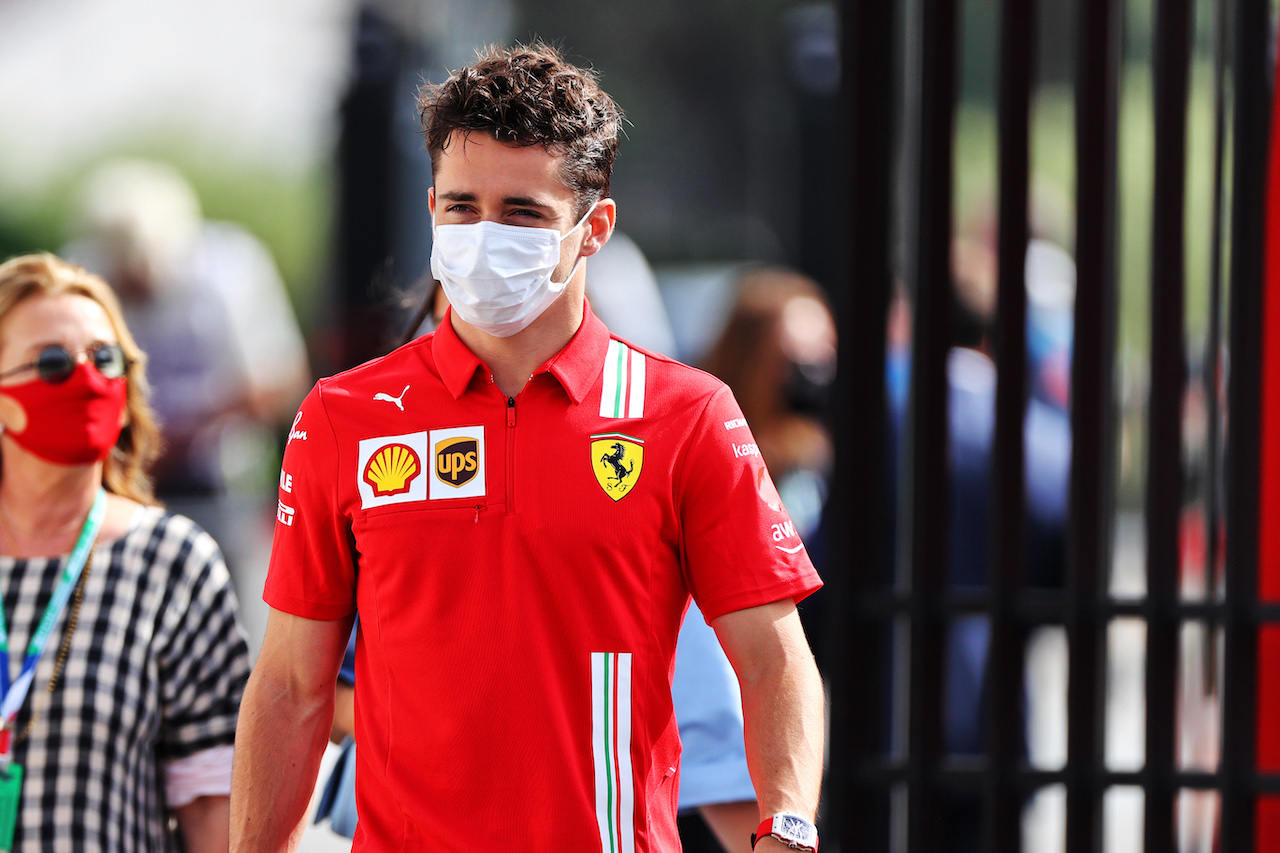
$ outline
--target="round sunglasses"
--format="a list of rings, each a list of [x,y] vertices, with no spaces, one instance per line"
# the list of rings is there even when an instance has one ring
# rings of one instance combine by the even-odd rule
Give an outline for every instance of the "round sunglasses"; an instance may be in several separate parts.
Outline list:
[[[87,355],[90,363],[107,379],[116,379],[124,376],[130,365],[130,361],[118,344],[97,344],[80,353],[73,354],[65,347],[55,344],[40,349],[35,361],[0,372],[0,379],[34,368],[41,380],[51,384],[59,384],[67,380],[73,371],[80,355]]]

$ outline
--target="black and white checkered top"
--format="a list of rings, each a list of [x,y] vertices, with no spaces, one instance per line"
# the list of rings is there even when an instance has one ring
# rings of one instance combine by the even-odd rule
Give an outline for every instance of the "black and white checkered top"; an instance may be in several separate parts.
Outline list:
[[[136,511],[125,537],[96,549],[65,667],[52,693],[47,690],[72,604],[68,603],[38,667],[30,693],[15,723],[19,733],[35,715],[29,735],[14,746],[14,759],[25,772],[14,850],[36,851],[159,851],[179,849],[164,803],[165,764],[205,750],[232,744],[240,699],[249,671],[249,656],[228,571],[213,539],[187,518],[149,507]],[[16,675],[28,642],[50,598],[65,558],[0,558],[0,580],[5,618],[10,631],[10,672]]]

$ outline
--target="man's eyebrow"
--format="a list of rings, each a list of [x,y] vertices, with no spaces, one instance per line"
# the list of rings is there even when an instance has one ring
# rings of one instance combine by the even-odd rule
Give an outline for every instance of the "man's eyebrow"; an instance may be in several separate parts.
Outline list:
[[[520,197],[505,197],[503,201],[505,205],[523,207],[536,207],[548,209],[553,205],[546,202],[530,197],[518,196]]]
[[[554,206],[549,201],[527,196],[511,196],[503,198],[503,205],[517,207],[535,207],[545,209],[550,209]],[[476,194],[468,191],[451,191],[438,194],[439,199],[452,202],[474,202],[478,200]]]

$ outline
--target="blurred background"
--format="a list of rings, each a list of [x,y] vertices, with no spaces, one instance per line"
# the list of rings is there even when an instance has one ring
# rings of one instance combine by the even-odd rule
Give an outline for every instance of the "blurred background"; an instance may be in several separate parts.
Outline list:
[[[647,261],[667,315],[670,354],[697,365],[713,359],[753,271],[788,270],[817,286],[810,300],[843,309],[863,270],[850,266],[850,161],[840,4],[766,0],[662,0],[627,4],[594,0],[349,0],[3,0],[0,17],[0,257],[35,250],[61,251],[104,271],[123,292],[135,333],[147,349],[173,451],[162,472],[162,497],[215,531],[233,565],[254,649],[262,633],[261,586],[275,509],[275,477],[295,406],[312,381],[384,352],[403,337],[428,276],[430,170],[416,123],[415,92],[490,43],[543,38],[596,72],[629,117],[613,181],[620,229]],[[1026,290],[1028,517],[1044,522],[1028,582],[1059,590],[1067,583],[1066,512],[1072,346],[1075,338],[1078,86],[1080,2],[1045,0],[1032,18],[1028,129]],[[1106,596],[1137,601],[1146,593],[1152,298],[1157,3],[1129,0],[1108,4],[1117,21],[1111,94],[1114,98],[1113,345],[1114,467],[1108,470]],[[1181,421],[1180,594],[1203,601],[1219,595],[1224,343],[1223,161],[1225,2],[1186,3],[1185,231],[1179,245],[1186,365]],[[971,323],[951,338],[953,407],[971,401],[977,423],[991,419],[999,193],[1000,1],[967,0],[954,5],[948,252],[952,311]],[[913,343],[919,334],[915,142],[922,122],[915,36],[929,3],[893,5],[889,31],[898,60],[885,80],[884,125],[893,151],[886,228],[892,294],[883,305],[886,430],[909,435]],[[1145,627],[1138,618],[1107,623],[1104,763],[1118,773],[1143,767]],[[1040,768],[1061,767],[1066,755],[1067,630],[1060,624],[1037,627],[1026,636],[1026,761]],[[1180,736],[1187,765],[1216,768],[1218,639],[1190,622],[1180,637]],[[1108,793],[1101,850],[1134,851],[1142,845],[1142,793],[1120,786]],[[1051,851],[1064,847],[1064,795],[1061,784],[1027,799],[1027,849]],[[856,452],[838,430],[813,455],[794,497],[820,518],[835,455]],[[984,504],[968,529],[951,526],[950,580],[964,587],[962,563],[978,564],[972,585],[984,583],[987,543],[965,537],[987,526]],[[899,522],[885,562],[903,569],[911,551],[900,542],[931,534],[905,525],[899,492],[912,475],[896,449],[885,503]],[[1214,850],[1216,801],[1191,798],[1179,813],[1179,850]],[[830,363],[805,377],[810,396],[787,404],[831,429]],[[966,688],[958,660],[947,689],[980,693],[986,629],[971,634],[955,619],[954,647],[976,642],[976,680]],[[826,670],[851,650],[825,647],[830,614],[816,601],[807,619]],[[948,445],[991,441],[954,427]],[[784,334],[777,345],[794,365],[806,360]],[[826,538],[815,530],[809,547],[821,561]],[[780,437],[779,460],[804,455]],[[961,483],[965,465],[952,458],[949,471]]]
[[[789,1],[611,4],[498,0],[361,3],[347,0],[199,3],[169,11],[141,1],[36,3],[17,0],[0,5],[0,104],[10,118],[0,130],[0,250],[9,253],[36,246],[57,246],[77,235],[82,184],[100,162],[124,155],[160,159],[178,167],[195,188],[206,217],[243,224],[269,246],[301,320],[317,370],[337,368],[346,356],[335,306],[358,296],[365,301],[419,281],[431,247],[424,191],[431,181],[413,110],[415,89],[471,58],[477,45],[540,37],[558,45],[575,61],[594,67],[631,121],[615,176],[615,195],[625,203],[620,224],[656,266],[762,260],[792,264],[829,279],[835,253],[824,171],[834,156],[831,135],[839,79],[835,7]],[[376,256],[375,275],[350,269]]]
[[[150,376],[171,451],[162,462],[159,492],[167,504],[213,530],[243,582],[242,598],[255,648],[263,626],[259,596],[280,455],[294,409],[314,379],[355,365],[399,343],[429,276],[430,222],[426,199],[432,177],[415,110],[417,89],[472,59],[480,45],[542,38],[597,73],[629,118],[612,186],[620,205],[620,267],[634,270],[675,309],[631,336],[695,364],[707,355],[732,309],[735,270],[760,263],[793,267],[830,286],[840,254],[832,170],[839,73],[836,7],[787,1],[614,4],[504,0],[220,0],[164,9],[147,0],[0,2],[0,129],[0,255],[56,250],[104,274],[122,293],[131,327],[151,356]]]

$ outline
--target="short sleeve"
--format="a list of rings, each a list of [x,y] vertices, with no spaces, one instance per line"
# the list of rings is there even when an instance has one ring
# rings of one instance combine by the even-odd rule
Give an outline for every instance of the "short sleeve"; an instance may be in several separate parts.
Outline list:
[[[322,385],[317,384],[303,401],[289,434],[280,477],[275,531],[263,599],[273,608],[306,618],[324,620],[342,619],[355,611],[355,563],[349,519],[340,511],[338,488],[338,444],[324,405]]]
[[[737,403],[728,387],[723,385],[712,396],[698,420],[676,478],[686,576],[695,599],[708,622],[726,613],[785,599],[802,600],[822,585],[766,468],[757,445]]]
[[[234,749],[233,745],[223,745],[201,751],[169,763],[164,767],[166,805],[172,809],[178,809],[203,796],[219,797],[230,795]]]
[[[250,668],[248,646],[238,620],[238,606],[228,571],[215,541],[206,533],[180,516],[171,517],[170,524],[190,523],[190,531],[175,559],[165,606],[161,616],[163,643],[159,653],[159,671],[162,719],[158,755],[168,761],[179,760],[205,750],[233,744],[238,710]]]

